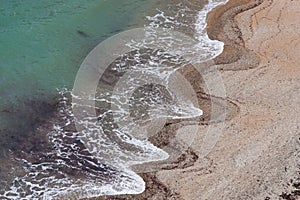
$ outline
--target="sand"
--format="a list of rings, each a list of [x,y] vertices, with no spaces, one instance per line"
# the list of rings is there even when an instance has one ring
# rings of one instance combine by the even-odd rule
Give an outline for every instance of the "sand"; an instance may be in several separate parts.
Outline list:
[[[219,98],[224,102],[219,105],[226,106],[228,111],[225,122],[210,121],[208,115],[201,119],[195,119],[187,123],[175,121],[169,123],[163,131],[169,136],[157,136],[151,140],[159,146],[169,145],[168,140],[179,135],[181,139],[194,137],[190,147],[186,149],[181,157],[170,163],[163,163],[163,167],[156,172],[141,174],[147,185],[146,191],[140,195],[127,195],[111,197],[100,197],[107,199],[183,199],[187,200],[224,199],[300,199],[299,169],[300,137],[300,14],[300,0],[230,0],[227,4],[214,9],[208,16],[208,31],[210,38],[220,40],[225,43],[225,48],[222,54],[212,61],[202,64],[202,68],[216,67],[220,72],[226,93],[226,98]],[[217,130],[223,126],[222,133],[218,136],[217,141],[207,152],[202,153],[208,127]],[[210,91],[210,95],[204,96],[208,89],[202,88],[197,96],[203,104],[204,110],[211,107],[209,103],[205,104],[205,99],[210,102],[215,91]],[[181,73],[198,83],[199,79],[188,72],[193,69],[186,69]],[[195,83],[200,88],[204,85]]]

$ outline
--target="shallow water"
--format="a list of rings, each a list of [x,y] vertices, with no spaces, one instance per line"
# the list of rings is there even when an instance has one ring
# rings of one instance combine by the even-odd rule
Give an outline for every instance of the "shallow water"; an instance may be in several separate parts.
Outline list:
[[[79,139],[81,135],[73,128],[75,123],[70,105],[71,96],[68,91],[72,88],[75,77],[80,65],[87,54],[101,41],[123,30],[145,26],[149,28],[161,27],[179,31],[199,40],[199,44],[197,48],[204,49],[201,56],[196,57],[202,61],[213,57],[222,51],[222,44],[210,41],[203,30],[205,26],[204,19],[207,12],[210,8],[224,1],[213,1],[203,10],[204,2],[187,1],[183,4],[179,1],[148,1],[130,0],[122,1],[114,0],[69,1],[8,1],[0,0],[1,4],[0,13],[0,57],[1,61],[0,68],[1,97],[0,102],[1,122],[0,128],[2,152],[1,160],[10,159],[8,166],[14,166],[12,171],[7,170],[7,165],[1,165],[0,176],[4,184],[0,189],[0,197],[12,199],[37,199],[41,197],[48,199],[60,198],[74,199],[105,194],[138,193],[143,191],[144,187],[143,180],[133,172],[126,168],[130,159],[132,163],[145,162],[153,152],[163,158],[165,154],[145,140],[127,140],[118,142],[119,138],[113,135],[116,126],[110,123],[111,116],[107,115],[97,122],[97,127],[105,127],[109,139],[100,138],[107,146],[101,146],[96,155],[87,150]],[[144,94],[155,93],[155,104],[142,105],[137,108],[133,103],[132,114],[137,120],[143,119],[144,106],[148,108],[160,102],[163,107],[173,111],[179,104],[170,103],[172,99],[166,90],[147,86],[136,91],[137,96]],[[157,109],[156,117],[161,116],[164,109]],[[123,113],[119,112],[119,119],[124,119]],[[124,152],[123,159],[116,158]],[[93,134],[92,127],[88,126],[89,132]],[[131,129],[122,127],[130,134]],[[103,109],[97,113],[103,116]],[[132,101],[140,102],[133,97]],[[59,115],[54,111],[60,110]],[[164,94],[168,98],[161,98]],[[147,100],[152,102],[151,98]]]

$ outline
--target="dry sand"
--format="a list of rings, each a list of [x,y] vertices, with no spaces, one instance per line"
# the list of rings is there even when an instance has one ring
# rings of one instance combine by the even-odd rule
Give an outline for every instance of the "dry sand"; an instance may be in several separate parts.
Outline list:
[[[178,122],[171,122],[164,131],[170,135],[164,138],[153,139],[158,146],[167,145],[169,137],[176,137],[176,133],[182,138],[194,137],[192,144],[177,161],[168,165],[164,165],[164,169],[154,173],[142,174],[147,184],[147,190],[141,195],[126,195],[115,197],[104,197],[108,199],[183,199],[187,200],[250,199],[297,199],[300,195],[299,187],[300,117],[300,0],[230,0],[225,6],[221,6],[212,11],[208,17],[208,33],[211,38],[220,40],[225,43],[225,49],[222,54],[213,61],[205,64],[205,66],[217,66],[221,73],[225,87],[227,98],[223,99],[228,107],[229,114],[224,124],[224,128],[215,146],[207,155],[202,153],[203,138],[208,128],[218,128],[222,123],[213,123],[203,119],[184,127]],[[205,87],[200,92],[199,99],[204,99]],[[196,80],[198,78],[190,76],[186,68],[185,76]],[[206,101],[202,100],[203,105]]]

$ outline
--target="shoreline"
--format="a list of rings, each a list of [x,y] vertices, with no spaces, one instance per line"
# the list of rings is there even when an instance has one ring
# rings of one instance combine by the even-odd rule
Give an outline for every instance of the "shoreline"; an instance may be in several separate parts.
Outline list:
[[[277,108],[276,102],[267,98],[263,99],[268,109],[260,107],[261,102],[257,102],[257,98],[247,98],[243,90],[253,93],[255,91],[240,82],[246,81],[250,84],[262,85],[265,81],[272,81],[272,76],[276,75],[271,64],[268,69],[265,60],[255,48],[249,49],[250,44],[243,38],[250,32],[245,24],[248,15],[252,17],[275,2],[271,1],[230,0],[225,4],[214,9],[207,15],[207,31],[210,38],[224,42],[224,51],[217,57],[213,61],[222,72],[226,83],[229,99],[233,100],[239,108],[238,112],[227,122],[226,134],[213,152],[206,157],[199,161],[197,149],[198,143],[192,145],[190,150],[194,156],[189,164],[179,164],[187,162],[187,156],[176,163],[169,163],[170,167],[153,173],[140,174],[146,182],[146,189],[141,195],[127,195],[105,196],[90,199],[157,199],[192,199],[196,196],[201,194],[201,198],[222,199],[228,199],[263,198],[267,199],[278,198],[290,200],[299,198],[299,179],[296,175],[299,170],[293,160],[294,158],[286,158],[286,154],[298,153],[298,143],[294,144],[293,135],[287,133],[283,136],[277,131],[268,133],[269,127],[277,126],[281,131],[285,128],[274,124],[270,118],[276,120],[273,114]],[[171,122],[164,131],[174,136],[178,122]],[[197,82],[197,76],[193,76],[193,70],[186,69],[181,72]],[[260,187],[274,188],[273,194],[269,194]],[[273,86],[268,93],[277,94]],[[228,180],[222,178],[228,176],[231,185],[227,187]],[[264,75],[272,72],[271,76],[260,78]],[[209,188],[218,190],[213,193],[209,192]],[[279,168],[281,162],[285,163],[285,167]],[[241,132],[245,132],[236,136],[231,134]],[[291,137],[290,141],[279,139]],[[259,120],[267,120],[263,125]],[[282,121],[293,130],[288,123]],[[254,75],[257,80],[250,78]],[[229,89],[235,85],[236,89]],[[156,141],[162,139],[157,136]],[[236,141],[234,145],[230,140]],[[226,171],[221,170],[222,165]]]
[[[250,52],[245,47],[231,39],[225,38],[222,34],[220,30],[213,29],[212,27],[216,27],[215,24],[220,24],[219,28],[226,26],[228,18],[233,18],[238,14],[254,7],[258,5],[247,5],[252,0],[246,0],[241,3],[239,0],[229,0],[226,4],[217,6],[209,12],[206,19],[207,25],[207,33],[210,39],[216,40],[224,42],[224,48],[221,54],[214,58],[213,61],[215,65],[220,66],[219,70],[234,70],[242,70],[254,68],[258,65],[258,59],[254,53],[251,53],[250,56],[245,56]],[[114,195],[102,196],[94,198],[88,198],[88,200],[96,200],[100,199],[111,200],[120,200],[143,199],[183,199],[177,192],[169,188],[157,178],[156,172],[151,172],[149,173],[139,173],[138,175],[142,177],[146,184],[146,188],[143,193],[135,195]],[[192,166],[199,159],[196,153],[192,149],[188,149],[189,153],[183,153],[178,160],[178,162],[172,163],[166,163],[162,162],[164,165],[161,170],[169,170],[184,169]],[[168,144],[169,137],[175,137],[174,135],[179,127],[180,122],[171,120],[162,131],[163,132],[167,133],[168,137],[163,137],[158,134],[154,137],[150,138],[151,142],[160,148]],[[192,74],[198,72],[189,67],[187,67],[179,71],[187,78],[194,82],[202,82],[194,84],[197,87],[203,87],[202,77]],[[231,15],[225,19],[219,16],[228,13],[228,9],[231,10],[231,6],[236,7],[243,6],[242,11],[230,13]],[[245,63],[250,58],[251,61],[246,68],[239,68],[233,69],[229,66],[237,62],[241,62]],[[211,101],[205,93],[203,89],[199,88],[195,90],[200,90],[201,95],[197,97],[199,101],[206,100]],[[205,122],[201,123],[202,119],[201,118],[197,124],[208,125],[211,116],[205,116]],[[232,27],[232,30],[227,28],[228,34],[236,34],[234,29]],[[205,169],[207,174],[211,173],[211,169]],[[210,106],[202,109],[209,111]],[[260,4],[264,0],[259,0]]]

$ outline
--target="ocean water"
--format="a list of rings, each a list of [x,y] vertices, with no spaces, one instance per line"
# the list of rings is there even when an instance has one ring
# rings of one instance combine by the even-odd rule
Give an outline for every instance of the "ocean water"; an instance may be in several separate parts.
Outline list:
[[[190,104],[183,104],[181,99],[174,101],[175,98],[169,90],[152,84],[131,91],[135,95],[130,99],[131,113],[123,110],[120,101],[124,94],[112,93],[111,87],[115,84],[108,69],[109,82],[105,77],[101,80],[96,100],[97,119],[86,118],[78,120],[73,112],[70,101],[76,102],[77,96],[71,91],[78,71],[85,58],[99,43],[120,32],[144,26],[150,32],[156,28],[182,32],[198,41],[194,49],[183,49],[181,53],[201,50],[201,55],[196,56],[199,62],[213,58],[222,51],[223,43],[209,40],[205,30],[205,16],[215,6],[226,2],[221,0],[201,1],[196,2],[191,0],[183,2],[175,0],[162,2],[157,0],[129,0],[123,1],[115,0],[63,1],[65,0],[49,1],[26,0],[26,1],[0,0],[0,82],[1,86],[0,111],[1,162],[0,171],[0,197],[6,199],[76,199],[111,194],[132,194],[141,193],[145,188],[144,182],[137,174],[130,170],[130,165],[165,159],[169,154],[149,143],[143,132],[136,132],[135,122],[144,123],[150,119],[167,117],[176,118],[193,117],[201,114],[201,110]],[[173,72],[187,64],[173,58],[163,69],[151,68],[143,69],[140,63],[131,64],[135,70],[159,75],[166,81]],[[167,62],[171,55],[157,51],[147,51],[147,45],[143,44],[143,50],[127,56],[126,60],[141,60],[148,55],[153,66],[162,66],[163,61]],[[120,66],[116,71],[118,77],[127,70],[128,64],[121,65],[122,59],[116,61],[110,69]],[[84,127],[81,132],[73,128],[76,123]],[[150,108],[156,111],[149,115],[143,111]],[[87,142],[81,133],[88,135],[96,135],[96,137],[90,136]],[[135,123],[131,124],[125,116],[133,117]],[[75,104],[81,108],[87,105]],[[113,121],[118,119],[118,125]],[[159,109],[153,109],[160,105]],[[111,107],[115,107],[112,112]]]

